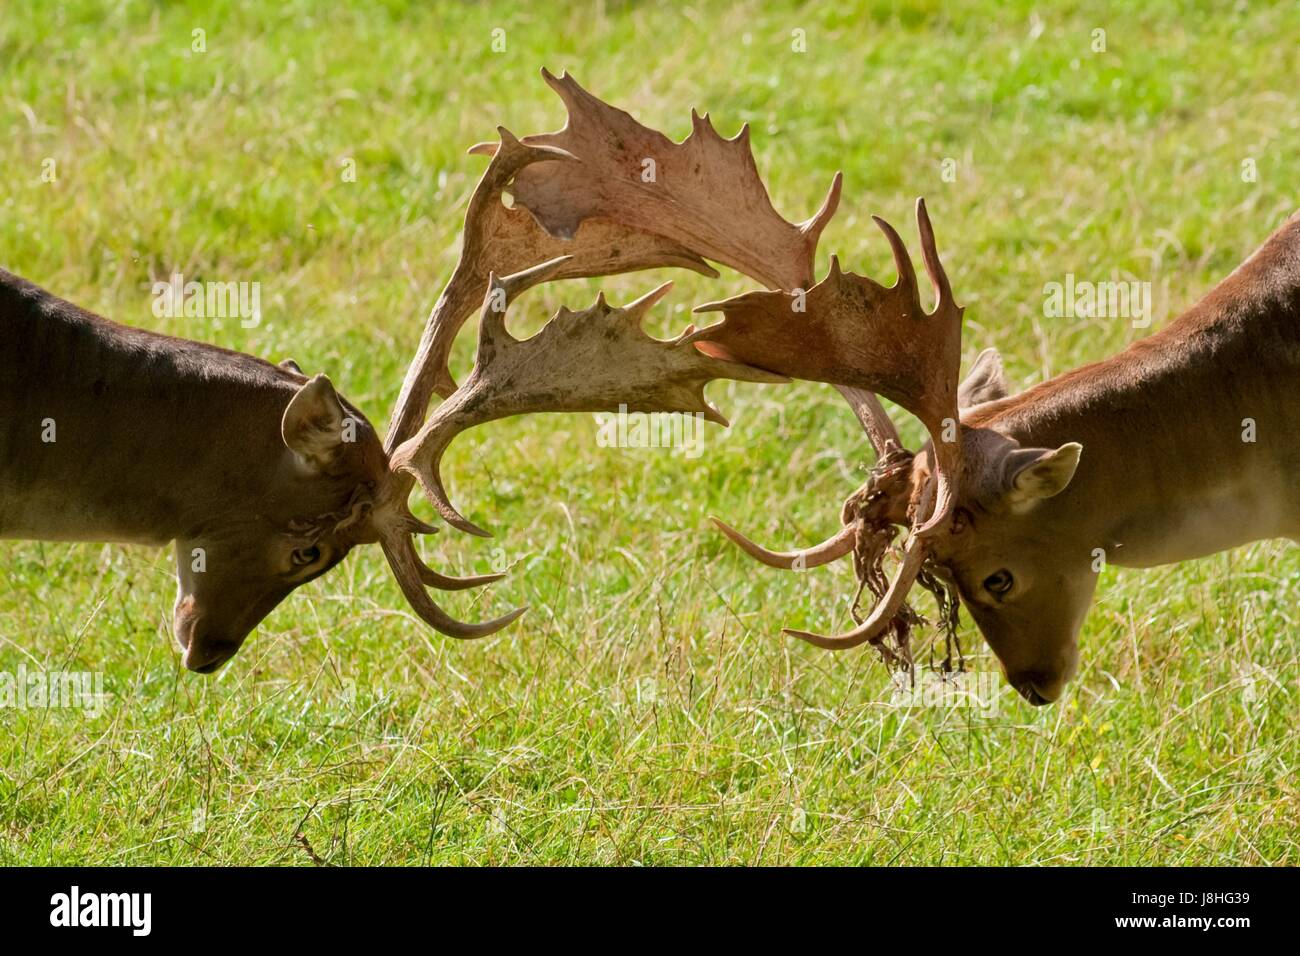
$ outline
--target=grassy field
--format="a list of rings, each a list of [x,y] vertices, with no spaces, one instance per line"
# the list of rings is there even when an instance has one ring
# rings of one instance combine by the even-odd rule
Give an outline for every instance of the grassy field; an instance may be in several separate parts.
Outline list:
[[[890,706],[888,674],[869,652],[832,655],[780,637],[780,625],[842,626],[854,583],[847,567],[788,576],[754,566],[707,529],[706,514],[722,514],[771,544],[811,543],[830,532],[870,453],[848,409],[828,387],[715,384],[709,394],[734,424],[707,430],[703,455],[598,447],[592,416],[538,416],[491,425],[460,438],[444,465],[454,501],[498,536],[489,542],[447,531],[427,548],[436,565],[465,574],[508,561],[509,580],[444,602],[467,619],[530,603],[521,624],[481,643],[459,644],[426,630],[408,611],[377,549],[366,548],[283,604],[217,678],[187,674],[170,637],[171,554],[111,546],[0,542],[0,669],[100,671],[112,698],[101,711],[0,709],[0,863],[1247,864],[1299,863],[1300,550],[1277,541],[1155,572],[1106,572],[1083,634],[1083,669],[1060,705],[1034,710],[1005,688],[994,709]],[[787,219],[811,214],[836,170],[845,171],[845,198],[820,247],[860,273],[893,276],[872,212],[907,227],[912,197],[926,195],[966,318],[965,356],[996,345],[1017,388],[1112,352],[1144,333],[1122,319],[1045,319],[1042,286],[1065,277],[1151,281],[1158,327],[1210,288],[1300,204],[1300,10],[1294,5],[1147,2],[1129,10],[986,0],[666,6],[609,2],[554,16],[500,5],[378,3],[338,9],[305,2],[172,4],[7,1],[0,36],[0,264],[101,315],[322,370],[382,429],[429,308],[454,263],[464,203],[484,164],[463,151],[503,124],[519,135],[559,127],[564,111],[537,71],[569,69],[588,88],[678,139],[689,131],[689,108],[709,110],[724,136],[749,121],[759,165]],[[552,285],[528,294],[513,313],[516,331],[535,329],[558,305],[586,306],[598,287],[621,302],[671,276],[678,285],[653,324],[659,334],[679,331],[692,304],[751,288],[749,279],[654,273]],[[177,271],[189,278],[262,283],[262,326],[153,316],[150,284]],[[979,670],[996,667],[968,618],[962,629]],[[462,376],[474,358],[472,326],[459,340],[452,369]]]

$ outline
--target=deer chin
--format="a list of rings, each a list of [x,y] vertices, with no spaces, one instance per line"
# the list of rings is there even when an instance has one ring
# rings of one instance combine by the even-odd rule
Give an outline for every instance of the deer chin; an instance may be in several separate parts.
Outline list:
[[[1053,703],[1058,699],[1063,688],[1063,684],[1046,694],[1039,690],[1038,685],[1032,681],[1026,681],[1014,686],[1017,692],[1029,703],[1034,706],[1045,706]]]

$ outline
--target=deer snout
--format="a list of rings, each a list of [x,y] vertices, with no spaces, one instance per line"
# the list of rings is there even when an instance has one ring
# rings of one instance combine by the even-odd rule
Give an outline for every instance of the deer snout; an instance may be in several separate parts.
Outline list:
[[[240,645],[236,643],[214,644],[209,643],[202,645],[191,644],[183,656],[183,662],[187,669],[200,674],[212,674],[233,657],[238,650]]]
[[[1061,696],[1068,681],[1073,677],[1076,667],[1071,661],[1057,673],[1051,674],[1040,671],[1021,672],[1017,673],[1007,672],[1008,681],[1024,699],[1034,706],[1042,706],[1056,702]]]
[[[1066,686],[1078,671],[1079,656],[1077,646],[1072,642],[1050,653],[1037,654],[1035,660],[1011,662],[1001,661],[1002,669],[1008,683],[1031,705],[1042,706],[1056,702],[1063,694]]]
[[[209,674],[214,672],[235,655],[243,640],[233,641],[220,639],[208,633],[202,613],[198,610],[193,595],[187,595],[177,602],[174,614],[174,635],[183,653],[182,662],[186,668],[196,673]]]

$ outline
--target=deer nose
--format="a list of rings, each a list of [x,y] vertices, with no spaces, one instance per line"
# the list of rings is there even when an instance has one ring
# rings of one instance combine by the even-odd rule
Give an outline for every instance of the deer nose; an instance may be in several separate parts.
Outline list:
[[[175,638],[183,653],[183,662],[187,669],[198,673],[209,674],[217,670],[237,652],[242,642],[216,639],[206,632],[202,615],[196,612],[193,599],[188,597],[178,605],[174,625]]]
[[[1018,672],[1006,672],[1007,680],[1026,701],[1035,706],[1043,706],[1055,702],[1060,696],[1065,684],[1065,680],[1048,676],[1040,672],[1022,671]]]

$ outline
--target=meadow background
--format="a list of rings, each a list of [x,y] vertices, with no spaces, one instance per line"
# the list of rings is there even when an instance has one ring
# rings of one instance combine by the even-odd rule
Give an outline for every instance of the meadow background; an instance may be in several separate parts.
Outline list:
[[[168,630],[174,588],[169,551],[26,542],[0,542],[0,668],[101,671],[113,698],[101,713],[0,710],[0,863],[926,863],[1297,864],[1300,550],[1277,541],[1153,572],[1107,570],[1082,636],[1083,669],[1059,705],[1034,710],[1005,688],[992,715],[962,707],[892,708],[887,674],[869,651],[832,655],[780,637],[780,625],[842,626],[854,584],[847,566],[788,576],[753,565],[706,526],[716,512],[773,546],[807,544],[829,533],[871,455],[849,411],[829,387],[713,384],[709,394],[734,424],[707,430],[703,456],[598,448],[592,416],[539,416],[493,424],[459,438],[444,465],[454,501],[498,536],[486,542],[445,530],[425,551],[440,568],[475,573],[504,555],[513,574],[485,592],[445,597],[449,611],[473,620],[528,602],[521,623],[481,643],[456,643],[427,630],[408,611],[377,549],[367,548],[285,602],[215,679],[185,673]],[[1123,319],[1044,319],[1043,284],[1076,277],[1152,281],[1158,327],[1223,277],[1300,204],[1300,9],[1293,3],[1047,4],[985,0],[667,5],[611,2],[546,12],[533,5],[66,2],[5,0],[0,22],[0,265],[113,319],[323,370],[382,429],[427,313],[454,263],[464,204],[485,163],[463,152],[503,123],[518,135],[558,128],[565,114],[538,69],[569,70],[589,89],[677,139],[689,132],[689,108],[708,110],[724,136],[750,122],[758,164],[787,219],[811,214],[837,169],[846,173],[844,199],[818,255],[890,281],[889,252],[868,217],[881,212],[912,237],[911,199],[925,194],[966,319],[965,359],[996,345],[1017,388],[1117,350],[1142,334]],[[515,332],[532,331],[559,305],[586,306],[600,287],[617,303],[672,277],[678,285],[650,323],[661,336],[680,331],[691,305],[753,287],[733,272],[718,280],[667,272],[544,286],[512,310]],[[176,271],[198,280],[262,282],[263,325],[153,316],[150,285]],[[978,669],[996,666],[967,618],[962,631]],[[462,377],[473,359],[473,322],[460,337],[452,370]]]

